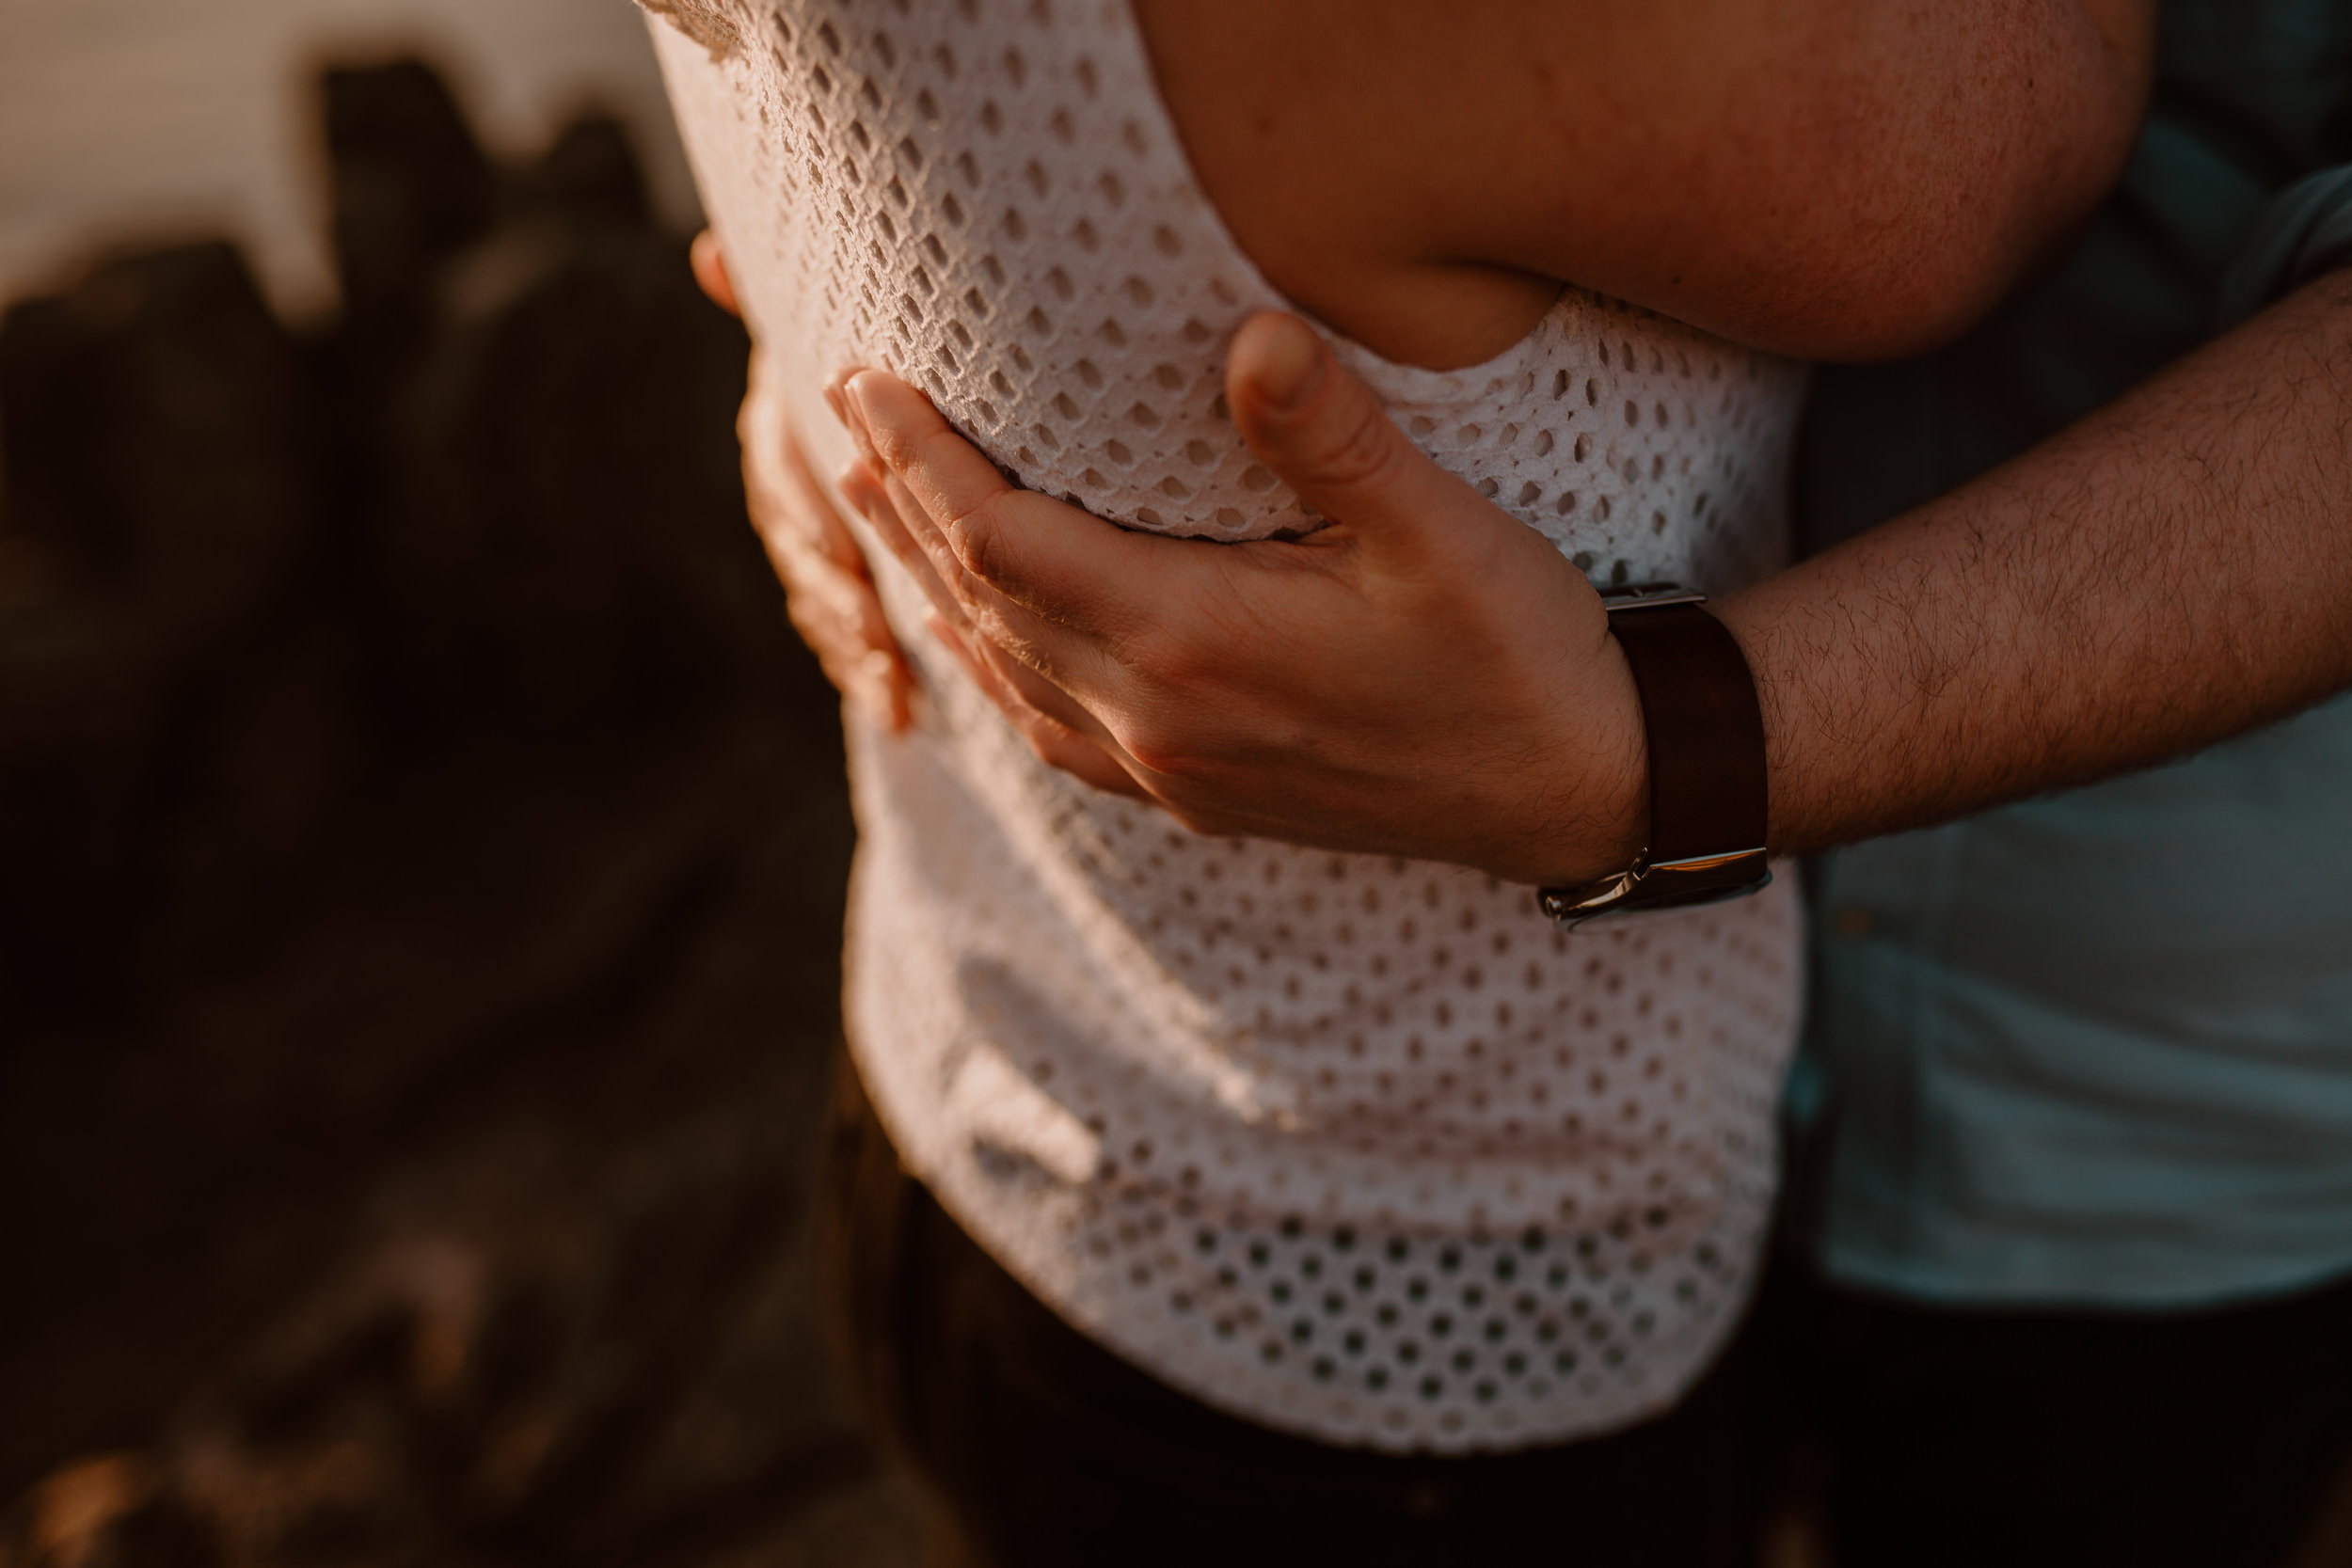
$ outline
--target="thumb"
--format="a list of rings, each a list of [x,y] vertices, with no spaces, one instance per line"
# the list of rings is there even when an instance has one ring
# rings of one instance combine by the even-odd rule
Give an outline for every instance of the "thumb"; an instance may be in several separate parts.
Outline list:
[[[1317,513],[1375,536],[1424,528],[1435,517],[1476,500],[1475,493],[1439,467],[1391,421],[1371,388],[1335,358],[1323,340],[1294,314],[1264,310],[1247,320],[1236,335],[1226,366],[1227,402],[1241,434],[1255,455]]]

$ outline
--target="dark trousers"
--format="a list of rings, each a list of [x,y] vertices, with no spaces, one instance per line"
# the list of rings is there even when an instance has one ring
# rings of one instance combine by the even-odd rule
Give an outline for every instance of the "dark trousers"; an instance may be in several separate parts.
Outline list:
[[[2352,1444],[2352,1281],[2279,1300],[2183,1314],[1945,1310],[1823,1287],[1788,1273],[1772,1283],[1759,1314],[1772,1377],[1788,1395],[1781,1404],[1825,1447],[1831,1463],[1829,1521],[1839,1568],[2280,1568],[2322,1506]]]
[[[846,1066],[828,1133],[822,1216],[844,1358],[871,1411],[947,1504],[958,1568],[1221,1568],[1539,1562],[1567,1565],[1752,1565],[1756,1528],[1793,1449],[1828,1456],[1826,1526],[1839,1568],[2281,1568],[2352,1448],[2352,1280],[2284,1299],[2187,1314],[1953,1311],[1825,1287],[1797,1266],[1777,1269],[1741,1338],[1673,1414],[1597,1440],[1461,1459],[1387,1455],[1292,1437],[1203,1406],[1077,1333],[1007,1275],[909,1178]]]
[[[871,1409],[950,1507],[957,1561],[992,1568],[1216,1568],[1541,1563],[1748,1567],[1749,1510],[1738,1354],[1725,1358],[1671,1416],[1599,1439],[1477,1457],[1413,1457],[1343,1448],[1277,1433],[1193,1401],[1073,1330],[995,1264],[903,1170],[850,1073],[845,1070],[829,1136],[825,1202],[845,1356]]]

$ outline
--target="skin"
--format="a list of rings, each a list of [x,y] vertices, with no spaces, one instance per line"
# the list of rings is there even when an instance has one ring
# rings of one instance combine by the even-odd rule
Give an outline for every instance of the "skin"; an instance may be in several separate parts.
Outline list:
[[[2128,150],[2152,68],[2153,9],[2137,0],[1653,0],[1635,6],[1571,0],[1134,0],[1158,82],[1198,179],[1246,253],[1292,302],[1391,359],[1441,369],[1480,362],[1519,340],[1567,281],[1651,308],[1749,345],[1810,359],[1896,357],[1944,341],[1987,310],[2105,191]]]
[[[1610,801],[1624,783],[1642,783],[1643,735],[1633,688],[1594,589],[1548,542],[1423,457],[1295,317],[1264,314],[1245,326],[1230,356],[1227,394],[1237,424],[1260,456],[1287,462],[1285,476],[1332,524],[1299,541],[1217,545],[1126,531],[1009,483],[904,382],[867,371],[838,384],[834,402],[864,453],[846,492],[931,597],[932,627],[1045,760],[1102,788],[1153,800],[1192,829],[1499,868],[1496,805],[1507,802],[1506,839],[1620,841],[1642,821]],[[1377,515],[1356,505],[1367,483],[1380,487]],[[1547,780],[1539,801],[1522,787],[1534,775]]]
[[[749,517],[784,588],[790,620],[849,706],[883,730],[900,732],[911,722],[914,686],[911,670],[888,626],[861,547],[818,483],[798,444],[788,437],[781,413],[754,392],[743,404],[738,424]],[[706,230],[695,238],[690,255],[695,278],[713,302],[738,316],[741,310],[714,236]]]
[[[1136,0],[1159,84],[1200,181],[1252,261],[1302,307],[1391,358],[1442,369],[1488,357],[1526,332],[1566,281],[1647,304],[1756,345],[1820,358],[1904,354],[1955,333],[2008,291],[2097,198],[2128,149],[2145,89],[2153,38],[2150,8],[2132,0],[1892,7],[1835,0],[1682,0],[1650,8],[1351,0],[1257,8],[1230,0]],[[1272,324],[1245,330],[1232,356],[1228,401],[1260,455],[1338,526],[1292,546],[1209,546],[1125,535],[1076,514],[1057,518],[1010,491],[905,389],[859,376],[834,393],[866,454],[839,486],[932,589],[936,629],[1049,760],[1104,788],[1149,796],[1195,827],[1461,861],[1533,879],[1526,846],[1593,846],[1539,872],[1621,867],[1641,840],[1641,740],[1631,686],[1590,588],[1541,541],[1424,463],[1368,445],[1387,425],[1343,377],[1318,384],[1344,415],[1365,474],[1321,470],[1299,442],[1331,428],[1260,395],[1286,337]],[[803,631],[852,704],[887,729],[906,724],[912,686],[854,545],[772,420],[747,406],[744,434],[755,514]],[[1486,526],[1445,533],[1388,527],[1375,495]],[[731,303],[722,261],[706,237],[695,263],[713,297]],[[1007,550],[1002,515],[1069,555]],[[1409,646],[1411,681],[1379,674],[1383,656]],[[1383,635],[1394,624],[1445,632],[1402,642]],[[1471,716],[1454,698],[1468,688],[1495,697]],[[1214,711],[1223,732],[1186,728]]]
[[[1336,524],[1305,541],[1226,546],[1130,533],[1006,483],[909,388],[877,372],[849,377],[839,402],[866,452],[855,497],[931,592],[943,628],[1042,756],[1103,786],[1144,794],[1196,829],[1454,861],[1525,883],[1576,882],[1623,868],[1644,844],[1646,780],[1637,701],[1593,590],[1537,537],[1428,461],[1295,318],[1263,314],[1245,326],[1229,360],[1228,399],[1251,450]],[[2352,275],[2321,279],[2069,431],[1948,496],[1711,608],[1735,634],[1757,679],[1767,729],[1773,848],[1795,853],[1898,830],[2171,758],[2307,706],[2352,682]]]

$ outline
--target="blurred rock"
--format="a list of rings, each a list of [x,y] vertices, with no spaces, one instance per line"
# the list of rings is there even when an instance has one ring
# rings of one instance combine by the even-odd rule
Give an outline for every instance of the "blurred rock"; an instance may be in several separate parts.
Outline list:
[[[50,550],[73,584],[138,593],[150,634],[217,635],[225,621],[244,612],[310,520],[311,437],[305,369],[296,341],[271,316],[239,254],[215,241],[118,259],[94,268],[69,294],[13,307],[0,328],[0,397],[7,399],[8,528]]]
[[[833,697],[795,641],[742,510],[731,426],[747,352],[739,328],[693,292],[680,237],[652,229],[634,156],[611,120],[582,119],[532,167],[494,166],[433,74],[415,63],[328,72],[323,89],[346,316],[308,338],[272,322],[232,250],[215,245],[119,258],[0,324],[0,1566],[912,1562],[920,1510],[836,1398],[820,1341],[805,1210],[814,1128],[837,1031],[839,917],[850,838]]]
[[[296,341],[271,318],[237,254],[215,243],[120,259],[96,268],[68,295],[12,308],[0,322],[0,430],[8,485],[0,603],[0,990],[18,1012],[108,1009],[160,935],[150,916],[183,823],[194,772],[215,758],[190,754],[191,725],[226,732],[265,721],[248,710],[285,700],[251,679],[252,640],[278,632],[270,602],[289,589],[294,560],[315,521],[314,439],[306,368]],[[280,823],[298,825],[310,801],[279,799]],[[319,765],[278,770],[297,795]],[[331,742],[332,723],[293,739],[297,748]],[[266,879],[279,857],[261,852],[246,870]]]
[[[388,404],[382,435],[387,508],[377,515],[380,580],[398,600],[390,633],[410,703],[443,713],[456,707],[543,731],[637,725],[739,704],[754,682],[776,697],[776,599],[743,519],[731,422],[747,359],[741,329],[703,300],[678,261],[675,242],[624,220],[637,176],[607,142],[603,162],[529,187],[559,199],[521,211],[453,259],[441,274],[439,326]],[[549,163],[606,138],[574,135]]]
[[[406,60],[382,65],[328,69],[321,77],[322,135],[332,173],[330,235],[349,332],[373,333],[391,316],[403,326],[422,323],[430,314],[426,293],[437,267],[487,229],[496,212],[501,182],[443,80],[421,61]]]
[[[13,1563],[24,1568],[215,1568],[221,1559],[203,1523],[190,1516],[167,1491],[151,1465],[135,1453],[96,1456],[60,1468],[33,1490],[22,1502]]]

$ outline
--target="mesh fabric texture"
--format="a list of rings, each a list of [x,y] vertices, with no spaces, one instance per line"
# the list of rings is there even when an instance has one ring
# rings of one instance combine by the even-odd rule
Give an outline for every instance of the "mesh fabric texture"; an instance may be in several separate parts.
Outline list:
[[[1622,1425],[1662,1407],[1695,1378],[1737,1320],[1754,1273],[1773,1182],[1772,1105],[1800,1008],[1799,920],[1788,883],[1745,903],[1569,937],[1540,919],[1528,891],[1459,867],[1200,837],[1042,767],[924,632],[921,596],[877,546],[877,580],[926,688],[914,735],[850,734],[861,841],[851,897],[847,1006],[859,1065],[892,1137],[955,1218],[1057,1311],[1177,1387],[1269,1425],[1341,1443],[1451,1451],[1555,1440]],[[791,425],[823,473],[850,455],[817,390],[841,366],[878,363],[908,378],[1019,482],[1134,528],[1234,540],[1314,525],[1238,439],[1220,400],[1223,345],[1251,309],[1283,304],[1241,253],[1193,180],[1128,10],[1116,0],[665,0],[656,36],[703,193],[759,345],[748,432]],[[1605,583],[1669,578],[1720,591],[1777,565],[1800,370],[1636,309],[1569,290],[1529,337],[1486,365],[1444,373],[1399,366],[1335,339],[1414,440]]]

